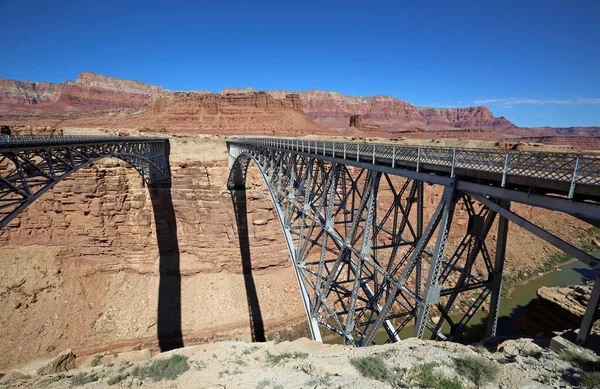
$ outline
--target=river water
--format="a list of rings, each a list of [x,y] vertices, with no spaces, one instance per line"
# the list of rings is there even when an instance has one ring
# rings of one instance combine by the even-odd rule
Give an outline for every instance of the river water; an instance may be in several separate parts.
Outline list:
[[[586,264],[576,260],[561,265],[554,271],[530,280],[525,283],[515,285],[510,298],[502,298],[500,304],[500,310],[497,331],[497,335],[501,336],[508,335],[516,335],[515,331],[512,325],[512,320],[520,315],[525,306],[532,300],[536,298],[536,294],[538,289],[543,286],[565,286],[582,284],[594,278],[594,273]],[[479,310],[470,321],[468,327],[472,331],[485,329],[488,314]],[[407,326],[400,333],[400,339],[411,337],[413,333],[413,326]],[[375,339],[375,344],[382,344],[387,338],[387,334],[381,332]],[[328,337],[327,336],[324,343],[341,343],[341,337],[337,336]],[[423,339],[428,339],[431,333],[426,332]],[[450,329],[446,326],[446,330]]]

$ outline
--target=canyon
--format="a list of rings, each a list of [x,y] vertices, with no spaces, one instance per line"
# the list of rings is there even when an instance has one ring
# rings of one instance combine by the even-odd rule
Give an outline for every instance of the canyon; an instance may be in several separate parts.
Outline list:
[[[156,210],[166,206],[162,201],[154,203],[137,172],[120,161],[106,160],[78,172],[41,197],[0,232],[3,265],[0,269],[0,308],[4,313],[0,319],[0,349],[6,357],[0,361],[1,370],[71,348],[81,357],[108,350],[158,349],[157,327],[160,283],[169,274],[161,271],[161,258],[157,241]],[[226,187],[227,171],[227,155],[224,138],[217,136],[171,137],[172,201],[176,222],[179,269],[181,276],[181,327],[185,345],[220,339],[250,339],[248,300],[240,252],[240,242],[230,194]],[[247,185],[249,238],[252,274],[265,328],[268,334],[292,327],[302,326],[306,319],[284,239],[263,179],[255,167],[250,167]],[[534,274],[557,249],[515,226],[510,229],[505,272],[509,275],[525,272]],[[514,205],[515,211],[551,232],[571,242],[576,242],[587,227],[585,223],[567,215],[536,211],[534,207]],[[448,250],[456,249],[468,224],[465,206],[457,206],[455,224],[448,241]],[[442,187],[427,186],[425,217],[430,217],[442,194]],[[391,197],[391,191],[382,187],[380,194],[381,215]],[[472,271],[484,275],[483,263],[478,263]]]

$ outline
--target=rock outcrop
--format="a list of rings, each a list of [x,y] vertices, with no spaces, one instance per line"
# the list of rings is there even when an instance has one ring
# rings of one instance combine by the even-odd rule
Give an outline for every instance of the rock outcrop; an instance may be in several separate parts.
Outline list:
[[[537,298],[531,301],[524,309],[523,313],[515,319],[514,326],[517,331],[523,335],[534,336],[539,333],[553,331],[561,331],[571,329],[575,329],[579,327],[587,306],[591,293],[592,285],[576,285],[578,286],[560,287],[541,287],[537,293]]]

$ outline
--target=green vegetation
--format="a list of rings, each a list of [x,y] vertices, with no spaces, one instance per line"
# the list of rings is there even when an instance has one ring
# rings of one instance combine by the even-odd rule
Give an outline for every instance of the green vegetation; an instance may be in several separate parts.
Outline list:
[[[495,363],[481,356],[469,356],[467,357],[461,358],[456,361],[458,374],[472,381],[477,385],[482,385],[486,383],[492,382],[496,377],[500,368]]]
[[[308,353],[299,352],[289,353],[288,352],[279,354],[271,354],[267,352],[267,355],[266,360],[269,364],[274,365],[275,365],[282,361],[286,359],[303,359],[307,357],[308,357]]]
[[[136,366],[130,374],[143,380],[149,378],[153,381],[168,380],[174,380],[180,375],[189,370],[188,359],[187,357],[177,354],[173,354],[170,358],[155,360],[148,366]]]
[[[100,355],[95,355],[93,359],[90,364],[92,367],[96,367],[96,366],[100,365],[103,355],[102,355],[98,354]]]
[[[351,364],[365,377],[375,379],[381,381],[387,380],[390,378],[390,374],[384,360],[381,356],[367,356],[363,357],[359,357],[351,359]]]
[[[450,379],[446,377],[440,377],[433,371],[438,364],[433,362],[430,362],[414,366],[411,375],[415,377],[416,383],[422,388],[445,389],[462,389],[462,385],[460,381],[456,379]]]
[[[600,372],[595,371],[593,372],[589,372],[583,373],[581,380],[581,383],[582,387],[587,388],[600,388]]]
[[[100,378],[94,374],[87,375],[89,374],[86,373],[80,373],[71,377],[71,386],[80,386],[88,383],[97,381]]]
[[[219,378],[227,377],[228,376],[232,375],[241,374],[242,372],[238,369],[232,371],[228,370],[224,370],[219,372]]]
[[[566,349],[559,353],[560,359],[570,363],[576,367],[586,371],[600,371],[600,362],[599,360],[585,355],[581,353],[574,349]]]
[[[113,385],[118,383],[129,377],[129,373],[121,373],[108,379],[107,383],[109,384],[107,385]]]

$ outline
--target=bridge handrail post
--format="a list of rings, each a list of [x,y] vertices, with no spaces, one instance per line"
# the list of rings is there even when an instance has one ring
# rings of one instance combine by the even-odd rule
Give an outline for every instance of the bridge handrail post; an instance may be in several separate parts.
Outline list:
[[[359,158],[360,154],[360,143],[357,143],[357,150],[356,157],[358,159],[356,159],[358,163],[360,156]]]
[[[574,192],[576,184],[578,174],[578,170],[580,163],[580,157],[577,157],[576,160],[575,167],[573,173],[569,192],[568,197],[568,199],[572,199]]]
[[[336,142],[332,142],[332,157],[335,158],[335,146]]]
[[[416,171],[419,172],[420,164],[421,149],[422,148],[418,147],[417,152],[417,158]]]
[[[396,147],[394,144],[393,148],[392,157],[392,168],[396,167],[395,166],[396,152]]]
[[[343,145],[343,154],[345,160],[346,158],[346,151],[347,145],[345,142]]]
[[[372,147],[372,164],[375,164],[375,144],[373,144]]]
[[[502,179],[501,184],[501,188],[503,188],[505,187],[507,171],[508,171],[509,159],[509,152],[506,152],[505,161],[503,169]]]
[[[451,174],[451,178],[454,178],[455,174],[456,155],[456,149],[453,149],[452,152],[452,157]]]

